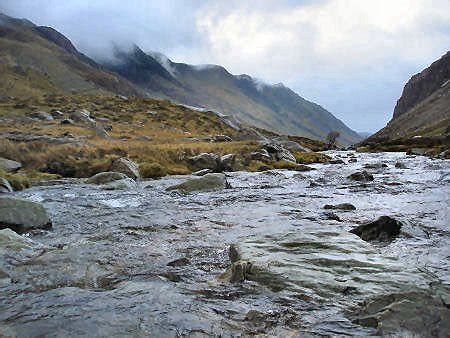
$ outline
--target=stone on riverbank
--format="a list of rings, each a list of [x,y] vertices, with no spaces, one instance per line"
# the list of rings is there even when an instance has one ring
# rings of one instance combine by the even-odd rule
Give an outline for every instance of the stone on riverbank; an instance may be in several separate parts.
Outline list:
[[[19,170],[22,166],[23,165],[19,162],[4,158],[0,157],[0,169],[5,171],[8,172],[15,172]]]
[[[27,231],[35,229],[48,229],[52,227],[52,223],[44,207],[39,203],[17,198],[2,196],[0,199],[0,229],[9,228],[19,233],[27,232]]]
[[[122,173],[135,180],[140,178],[139,167],[136,163],[127,158],[123,157],[124,158],[119,158],[113,161],[112,165],[111,163],[110,171]]]

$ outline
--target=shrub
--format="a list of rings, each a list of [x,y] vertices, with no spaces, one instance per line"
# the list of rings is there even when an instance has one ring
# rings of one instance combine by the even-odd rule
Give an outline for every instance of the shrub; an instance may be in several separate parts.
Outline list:
[[[157,163],[145,163],[140,165],[140,172],[142,177],[145,178],[159,178],[167,175],[167,169],[159,164]]]

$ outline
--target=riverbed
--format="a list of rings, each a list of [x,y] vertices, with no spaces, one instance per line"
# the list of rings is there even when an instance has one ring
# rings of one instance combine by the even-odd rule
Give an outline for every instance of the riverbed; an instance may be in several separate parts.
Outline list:
[[[89,336],[125,337],[222,336],[270,335],[275,336],[412,334],[442,336],[449,332],[450,282],[450,161],[396,153],[329,152],[334,158],[343,160],[344,164],[313,164],[315,170],[304,172],[277,170],[258,173],[227,173],[231,189],[187,194],[164,190],[169,186],[186,180],[187,176],[170,176],[163,179],[139,182],[136,189],[109,191],[75,180],[67,180],[34,187],[14,194],[19,197],[41,202],[51,215],[54,229],[27,234],[27,246],[5,253],[4,269],[10,277],[0,279],[0,333],[6,336],[34,337]],[[401,234],[391,242],[366,242],[348,230],[384,215],[392,217],[402,222]],[[252,263],[262,271],[261,275],[236,283],[229,283],[219,277],[230,267],[229,249],[231,245],[240,251],[241,259]],[[372,182],[349,181],[348,176],[368,164],[376,164],[366,170],[375,176]],[[325,204],[352,203],[357,210],[324,210]],[[394,166],[399,160],[405,168]],[[355,155],[358,162],[348,162]]]

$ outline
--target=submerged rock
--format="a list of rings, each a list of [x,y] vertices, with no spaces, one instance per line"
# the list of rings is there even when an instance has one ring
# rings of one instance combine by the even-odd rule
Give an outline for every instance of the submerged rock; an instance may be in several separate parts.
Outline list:
[[[101,172],[91,177],[86,180],[86,183],[91,184],[104,184],[115,181],[120,180],[126,179],[127,177],[125,174],[117,172]]]
[[[9,181],[4,178],[0,177],[0,193],[9,193],[13,192],[13,189],[10,184]]]
[[[219,280],[226,282],[233,283],[237,283],[242,282],[246,280],[249,274],[252,274],[252,264],[251,262],[243,261],[239,261],[232,263],[230,267],[222,274],[219,276]]]
[[[356,172],[348,176],[349,179],[357,181],[366,182],[373,181],[374,179],[373,175],[369,173],[366,171],[362,171],[360,172]]]
[[[102,189],[107,190],[122,190],[131,189],[136,187],[136,182],[132,179],[128,177],[127,178],[110,182],[102,186]]]
[[[205,191],[222,189],[229,188],[230,186],[226,179],[226,175],[219,173],[210,173],[212,174],[207,174],[199,178],[190,179],[180,184],[168,187],[166,190],[169,191],[175,190],[179,190],[185,193],[196,191]]]
[[[450,308],[439,298],[426,291],[414,291],[412,292],[380,295],[365,302],[361,308],[351,315],[353,322],[360,325],[375,328],[377,335],[384,336],[427,337],[442,337],[447,336],[450,331]]]
[[[403,162],[397,161],[395,164],[395,168],[402,169],[407,169],[407,167]]]
[[[124,157],[122,157],[122,158],[115,159],[111,165],[110,170],[110,171],[122,173],[135,180],[140,178],[139,168],[138,164],[137,164],[129,159]]]
[[[366,163],[364,166],[364,168],[373,169],[378,169],[387,168],[388,166],[387,164],[383,163]]]
[[[22,166],[23,165],[19,162],[4,158],[0,157],[0,169],[5,171],[8,172],[15,172],[19,170]]]
[[[356,208],[353,204],[347,203],[342,203],[340,204],[334,205],[326,204],[324,207],[324,209],[332,209],[349,210],[356,210]]]
[[[355,234],[365,241],[388,241],[392,240],[400,234],[402,223],[388,216],[382,216],[375,221],[365,224],[361,225],[355,228],[350,231],[351,233]]]
[[[328,161],[324,164],[345,164],[345,162],[341,159],[333,159]]]
[[[0,229],[9,228],[19,233],[27,232],[27,231],[35,229],[48,229],[52,227],[52,223],[44,207],[39,203],[17,198],[6,196],[0,196]]]

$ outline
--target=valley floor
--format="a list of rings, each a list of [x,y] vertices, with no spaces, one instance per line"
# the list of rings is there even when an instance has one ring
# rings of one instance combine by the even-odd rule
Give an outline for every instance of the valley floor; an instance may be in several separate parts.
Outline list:
[[[189,176],[168,176],[159,180],[141,181],[135,189],[109,191],[73,179],[51,182],[13,194],[18,197],[41,202],[51,214],[54,230],[33,232],[1,254],[0,277],[0,331],[5,336],[162,336],[228,336],[262,334],[281,336],[316,335],[365,335],[392,334],[430,336],[445,336],[449,331],[450,277],[450,236],[449,229],[450,161],[395,153],[371,153],[328,152],[330,156],[345,162],[340,164],[312,164],[317,170],[303,172],[276,170],[254,173],[243,172],[227,173],[230,189],[188,194],[165,190],[168,186],[184,181]],[[389,242],[366,242],[348,231],[359,225],[374,220],[385,214],[402,222],[400,235]],[[231,284],[223,273],[228,269],[235,267],[236,251],[241,262],[254,266]],[[348,175],[364,169],[374,176],[374,181],[362,182],[349,180]],[[335,205],[350,202],[356,210],[324,209],[325,204]],[[347,160],[356,156],[357,162]]]

